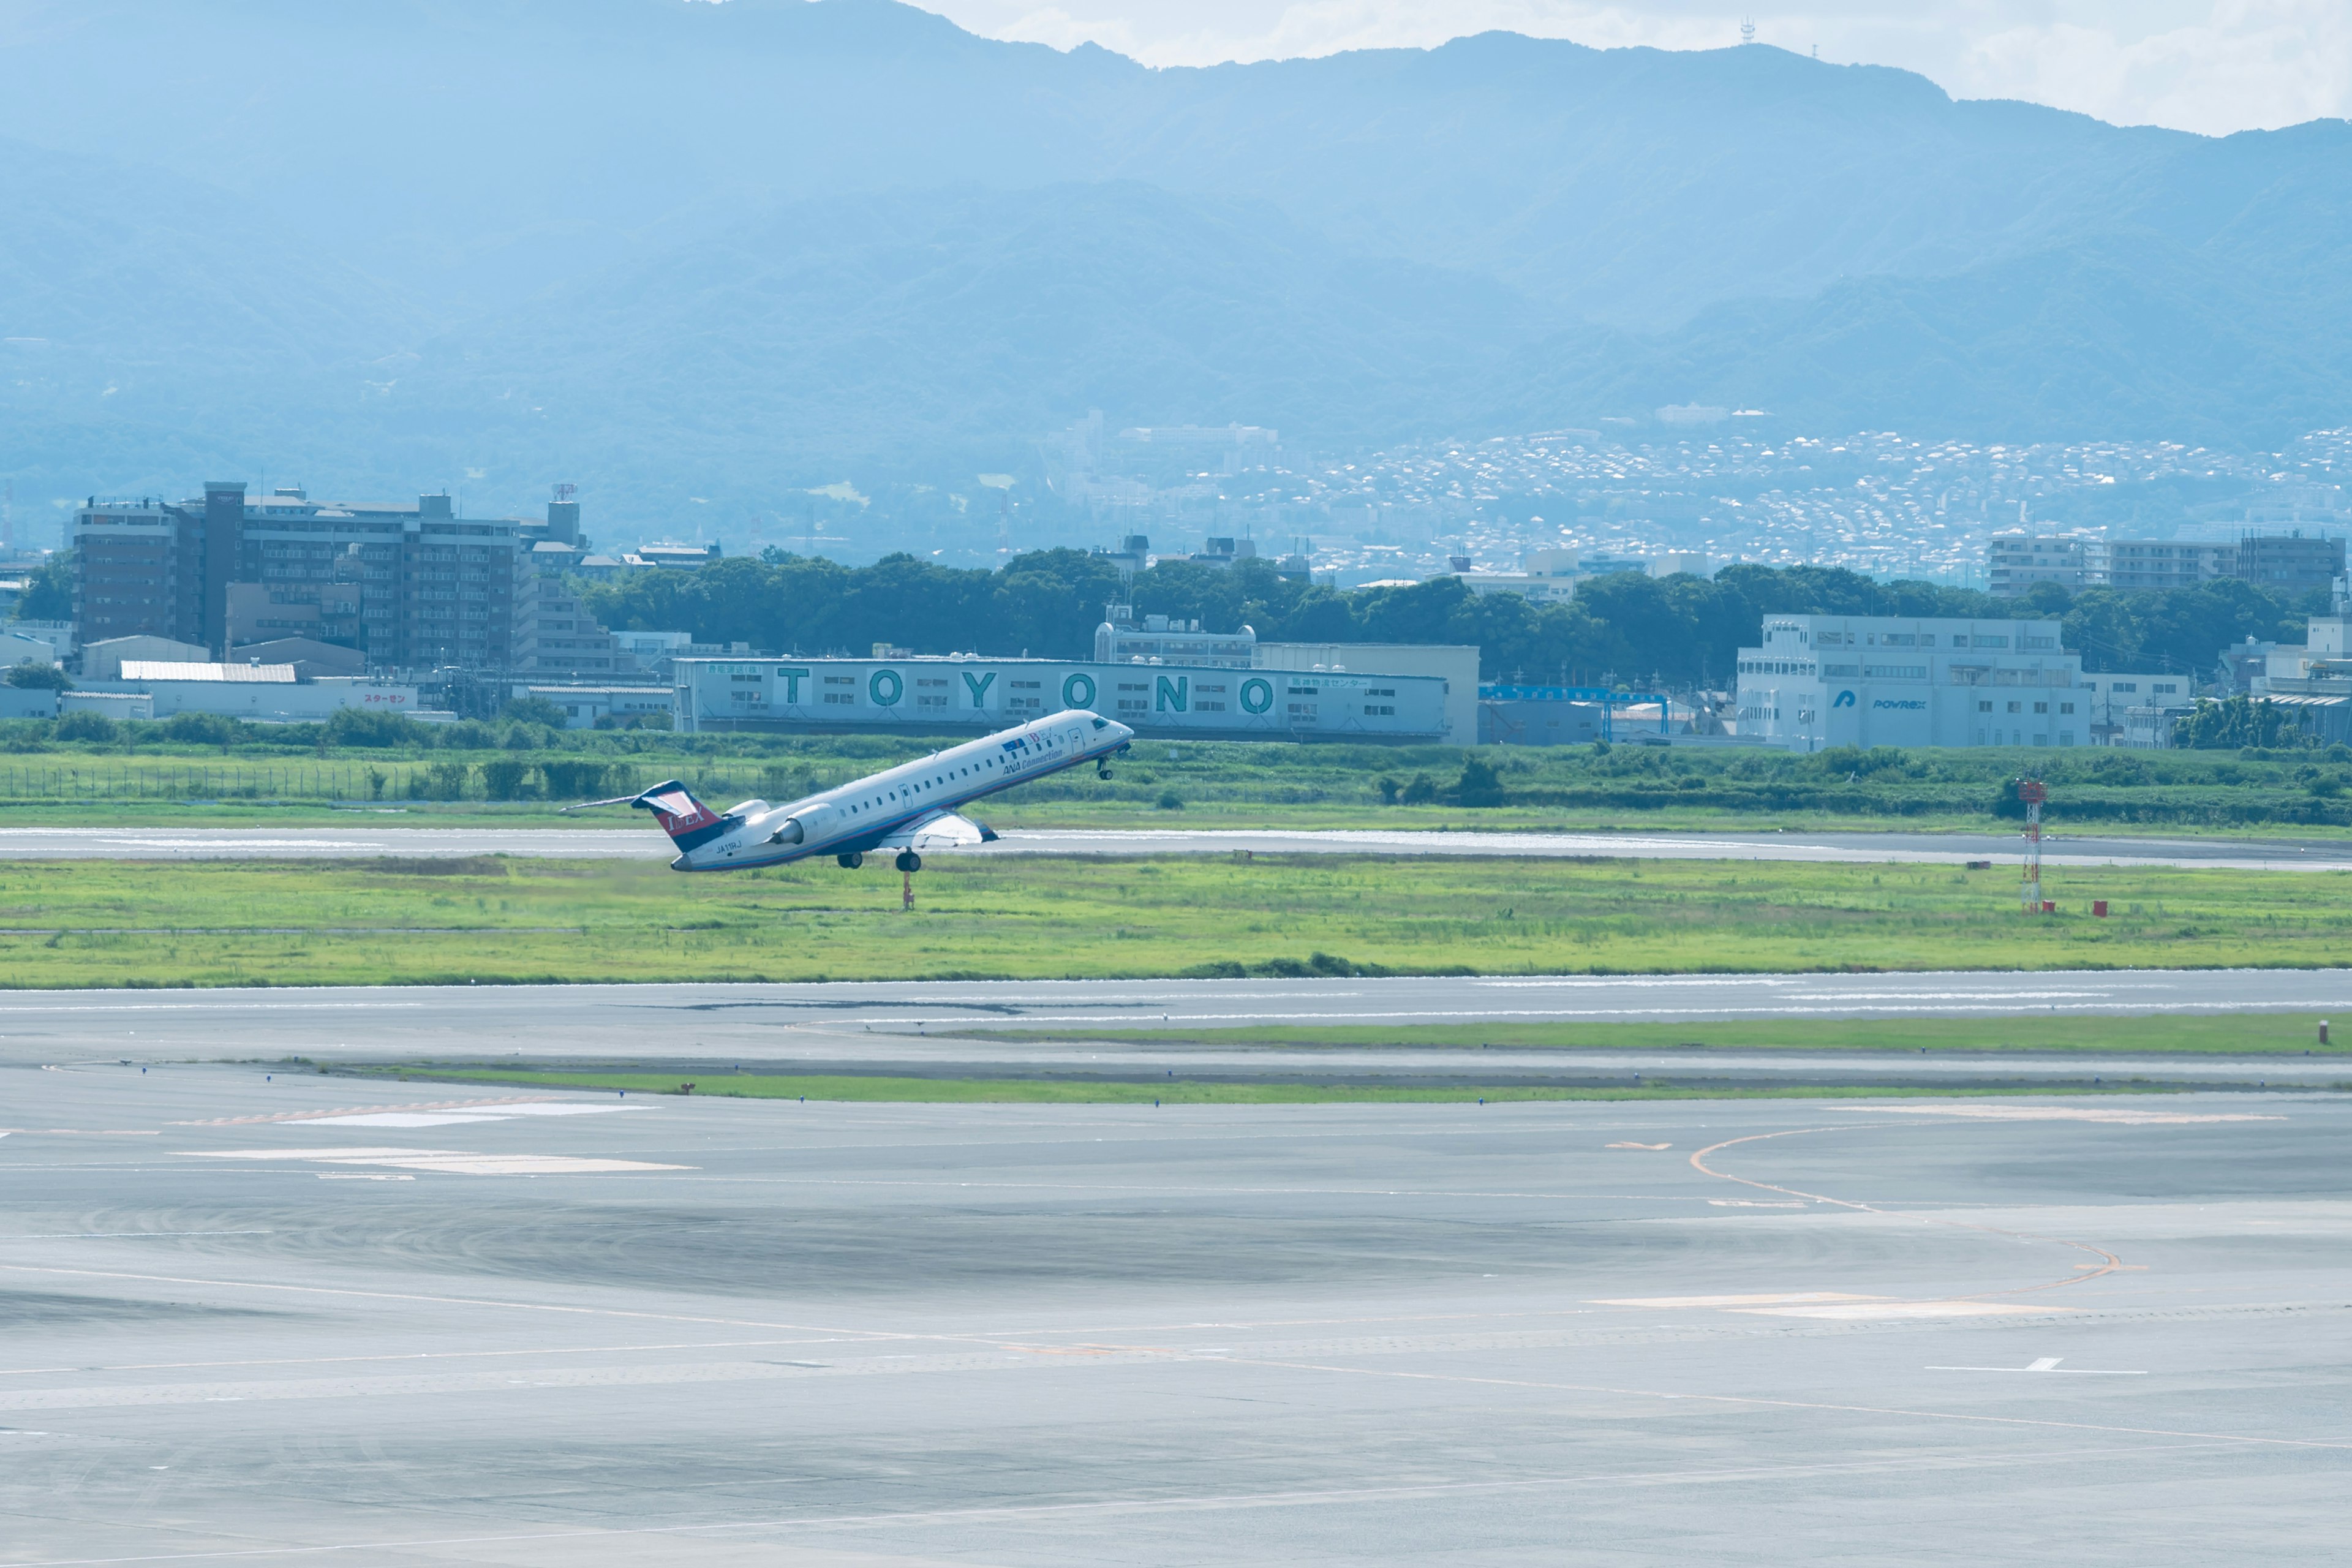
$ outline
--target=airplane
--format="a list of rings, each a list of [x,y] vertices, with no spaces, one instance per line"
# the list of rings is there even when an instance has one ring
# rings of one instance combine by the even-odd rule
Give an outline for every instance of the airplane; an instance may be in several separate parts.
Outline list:
[[[1107,779],[1110,757],[1126,752],[1135,731],[1129,727],[1084,710],[1068,709],[779,806],[760,799],[742,802],[723,814],[715,814],[677,780],[667,781],[632,796],[583,803],[566,811],[622,805],[649,811],[680,850],[670,868],[681,871],[722,871],[778,866],[830,853],[845,870],[857,868],[870,852],[896,850],[895,868],[908,874],[920,868],[922,852],[951,850],[996,840],[993,831],[960,815],[961,808],[982,797],[1091,762]]]

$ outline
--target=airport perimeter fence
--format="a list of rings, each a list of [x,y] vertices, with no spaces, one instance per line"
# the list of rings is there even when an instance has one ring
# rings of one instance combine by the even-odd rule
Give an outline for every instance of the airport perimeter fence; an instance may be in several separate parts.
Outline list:
[[[367,762],[298,763],[228,759],[205,763],[173,758],[0,763],[0,803],[21,805],[115,801],[299,803],[352,806],[415,802],[569,803],[630,794],[667,779],[682,778],[702,799],[721,809],[745,797],[790,800],[846,779],[847,771],[790,767],[696,767],[689,759],[635,761],[533,760],[499,756],[480,762]]]

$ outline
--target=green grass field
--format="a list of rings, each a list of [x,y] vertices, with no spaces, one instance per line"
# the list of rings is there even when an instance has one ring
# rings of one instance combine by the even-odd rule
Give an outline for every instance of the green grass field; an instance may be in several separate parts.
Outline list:
[[[977,809],[1003,826],[1156,825],[1598,829],[1984,828],[2000,826],[1994,813],[2004,782],[2028,771],[2050,781],[2054,831],[2352,836],[2352,749],[2266,752],[2125,752],[2105,748],[1792,753],[1767,748],[1485,748],[1475,754],[1498,770],[1503,802],[1489,806],[1387,804],[1384,795],[1452,790],[1471,753],[1456,748],[1328,742],[1139,741],[1107,784],[1086,773],[1037,781]],[[795,798],[971,735],[679,735],[651,731],[550,731],[530,724],[415,726],[399,745],[334,744],[318,726],[240,726],[218,745],[197,744],[165,724],[124,726],[114,741],[58,741],[46,722],[0,721],[0,823],[335,824],[359,809],[373,822],[558,823],[561,805],[681,777],[714,804]]]
[[[918,878],[918,910],[901,914],[898,875],[878,864],[851,874],[825,863],[723,876],[685,877],[655,864],[490,858],[380,862],[20,862],[0,866],[0,986],[71,986],[1061,977],[1348,973],[1368,969],[1496,973],[2336,965],[2352,943],[2352,874],[2103,868],[2053,877],[2057,916],[2031,920],[2015,912],[2015,871],[1902,866],[1354,858],[940,858]],[[2091,898],[2110,900],[2113,919],[2090,918]]]

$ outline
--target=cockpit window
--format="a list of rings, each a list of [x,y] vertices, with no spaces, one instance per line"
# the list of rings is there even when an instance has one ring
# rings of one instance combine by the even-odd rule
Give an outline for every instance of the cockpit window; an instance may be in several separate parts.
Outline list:
[[[1093,727],[1097,730],[1107,728],[1107,721],[1097,717],[1093,719]]]

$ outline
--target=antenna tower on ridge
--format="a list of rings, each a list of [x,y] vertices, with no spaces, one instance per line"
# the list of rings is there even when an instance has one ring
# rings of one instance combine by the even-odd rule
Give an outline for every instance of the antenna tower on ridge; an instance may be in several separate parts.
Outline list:
[[[1744,46],[1752,44],[1755,40],[1756,26],[1753,16],[1743,18],[1740,26],[1741,44]]]

